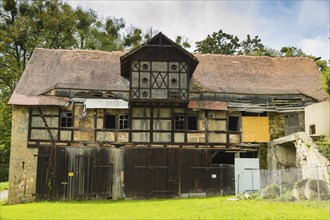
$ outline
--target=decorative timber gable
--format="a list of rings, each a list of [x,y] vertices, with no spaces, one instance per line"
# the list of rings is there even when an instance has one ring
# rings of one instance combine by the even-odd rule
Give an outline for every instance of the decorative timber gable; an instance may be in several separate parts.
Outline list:
[[[168,38],[160,32],[160,33],[139,47],[127,54],[121,57],[121,75],[130,79],[130,100],[133,102],[159,102],[188,102],[189,98],[189,82],[195,69],[197,68],[198,61],[195,57]]]

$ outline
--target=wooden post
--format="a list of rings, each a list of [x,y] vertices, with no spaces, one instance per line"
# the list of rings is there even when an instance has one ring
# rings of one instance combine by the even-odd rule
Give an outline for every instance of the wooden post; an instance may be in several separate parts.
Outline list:
[[[114,148],[112,149],[111,149],[113,157],[113,178],[112,195],[112,199],[115,200],[121,199],[125,198],[124,185],[124,154],[126,149]]]

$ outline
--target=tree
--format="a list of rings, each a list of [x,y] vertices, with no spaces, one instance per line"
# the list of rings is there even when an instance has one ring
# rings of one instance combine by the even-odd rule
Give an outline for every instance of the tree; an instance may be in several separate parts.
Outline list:
[[[85,11],[81,8],[74,9],[68,4],[59,0],[38,0],[30,1],[2,0],[0,7],[0,111],[0,181],[6,181],[8,170],[11,124],[11,107],[6,104],[14,90],[17,83],[27,63],[36,47],[57,49],[62,48],[96,49],[101,50],[108,51],[130,49],[139,46],[141,43],[155,35],[155,31],[151,28],[144,33],[138,28],[131,26],[127,28],[124,20],[120,18],[109,17],[104,20],[98,18],[97,14],[92,10]]]
[[[237,53],[238,49],[240,48],[239,39],[238,37],[230,34],[225,33],[221,30],[217,31],[219,32],[215,32],[211,35],[208,35],[207,38],[201,41],[197,41],[196,44],[196,48],[195,52],[205,53],[220,54],[233,54]]]
[[[177,44],[186,49],[191,47],[191,46],[188,41],[189,41],[187,37],[183,37],[178,35],[176,38],[176,42],[175,40],[176,44]]]
[[[326,93],[330,96],[330,67],[328,67],[323,71],[322,78],[323,88]]]
[[[306,54],[299,48],[292,46],[284,46],[286,47],[282,47],[280,51],[281,52],[283,56],[288,57],[297,57],[306,56]]]
[[[250,55],[258,55],[263,53],[265,47],[261,42],[261,38],[260,40],[258,36],[256,36],[253,38],[252,39],[248,33],[246,40],[244,40],[240,43],[241,47],[239,54]]]

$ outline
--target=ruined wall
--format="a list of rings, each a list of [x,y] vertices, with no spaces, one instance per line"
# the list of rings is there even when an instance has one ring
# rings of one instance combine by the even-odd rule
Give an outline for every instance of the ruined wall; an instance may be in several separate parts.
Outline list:
[[[14,106],[12,116],[12,125],[11,148],[10,156],[9,179],[9,192],[8,201],[10,204],[15,203],[21,203],[30,201],[34,200],[34,195],[36,188],[36,180],[37,158],[36,156],[38,152],[36,148],[27,148],[28,129],[29,119],[29,109],[26,107]]]
[[[54,139],[58,144],[62,142],[81,144],[86,143],[93,143],[128,142],[128,129],[124,130],[117,129],[106,129],[104,125],[105,121],[104,117],[105,113],[108,113],[116,116],[118,121],[118,116],[122,114],[128,114],[128,110],[116,109],[90,109],[84,110],[84,105],[81,103],[77,103],[66,107],[40,107],[43,116],[46,121]],[[32,108],[30,123],[31,133],[30,131],[29,141],[34,141],[38,142],[43,141],[50,141],[51,139],[48,132],[42,117],[41,116],[38,108]],[[61,127],[60,122],[60,111],[73,111],[73,127]]]
[[[269,143],[268,152],[268,169],[280,169],[292,167],[299,169],[303,178],[317,178],[317,172],[316,166],[318,166],[319,174],[319,178],[328,182],[330,181],[330,161],[321,154],[318,151],[317,145],[314,142],[305,132],[300,132],[293,134],[277,139]]]
[[[278,113],[268,113],[269,121],[270,136],[270,140],[273,140],[284,136],[285,134],[285,125],[284,114]]]

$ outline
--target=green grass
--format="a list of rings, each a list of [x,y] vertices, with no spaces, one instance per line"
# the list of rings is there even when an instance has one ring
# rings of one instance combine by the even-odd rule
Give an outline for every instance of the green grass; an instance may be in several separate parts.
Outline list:
[[[8,182],[0,182],[0,191],[7,190],[8,190]]]
[[[316,202],[292,202],[288,203],[276,202],[272,202],[264,200],[251,200],[227,201],[228,197],[213,197],[211,198],[179,199],[163,200],[151,200],[93,201],[46,202],[32,203],[16,205],[0,205],[1,219],[329,219],[330,211],[329,204],[324,201],[319,209]]]

